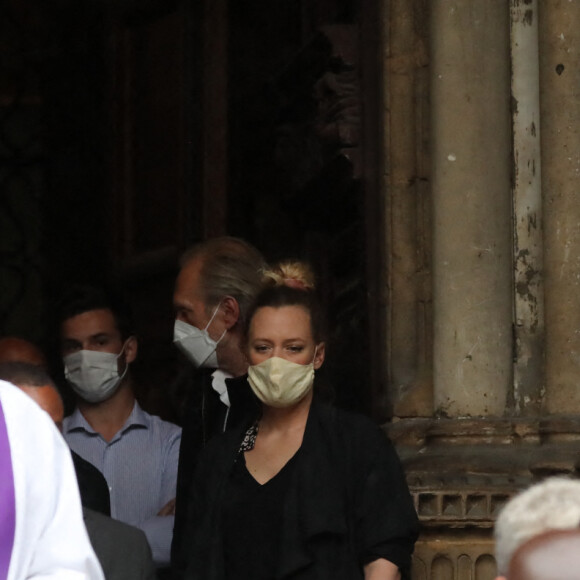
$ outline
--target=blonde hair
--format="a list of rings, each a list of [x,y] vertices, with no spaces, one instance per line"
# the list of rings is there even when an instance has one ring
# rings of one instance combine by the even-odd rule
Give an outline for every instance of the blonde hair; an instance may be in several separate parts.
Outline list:
[[[302,290],[313,291],[316,286],[315,275],[310,265],[305,262],[294,260],[285,260],[274,265],[263,269],[262,274],[262,279],[264,287],[285,286],[296,288]]]
[[[247,315],[244,326],[244,334],[247,338],[251,321],[255,313],[259,308],[266,307],[280,308],[286,306],[299,306],[303,308],[309,313],[313,338],[318,343],[323,341],[326,333],[326,325],[325,316],[315,289],[315,276],[310,266],[304,262],[293,260],[285,260],[262,270],[262,278],[263,284],[262,289],[255,299]]]

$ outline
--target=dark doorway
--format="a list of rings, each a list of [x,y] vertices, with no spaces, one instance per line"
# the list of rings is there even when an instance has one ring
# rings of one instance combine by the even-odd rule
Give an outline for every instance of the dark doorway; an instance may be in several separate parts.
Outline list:
[[[291,256],[310,259],[320,276],[320,282],[331,316],[332,330],[326,375],[336,388],[338,404],[368,412],[380,410],[371,400],[377,374],[372,371],[379,340],[373,319],[374,271],[379,263],[378,211],[378,72],[377,9],[369,0],[286,0],[122,1],[113,3],[90,0],[3,0],[0,10],[2,33],[0,83],[1,318],[0,331],[51,345],[50,303],[73,281],[96,282],[113,281],[123,286],[134,307],[140,330],[141,399],[146,407],[172,419],[176,417],[168,391],[179,366],[173,349],[171,296],[178,255],[187,245],[204,237],[228,233],[249,239],[270,259]]]

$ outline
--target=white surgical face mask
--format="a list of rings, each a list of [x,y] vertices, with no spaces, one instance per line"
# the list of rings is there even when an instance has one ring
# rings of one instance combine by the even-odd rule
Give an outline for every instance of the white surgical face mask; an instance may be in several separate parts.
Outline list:
[[[128,363],[120,376],[118,372],[118,358],[122,355],[125,345],[119,354],[88,350],[81,350],[68,355],[63,358],[65,369],[65,376],[77,395],[87,402],[94,403],[101,402],[111,397],[119,386],[128,369]]]
[[[291,406],[304,398],[312,388],[314,380],[314,371],[313,362],[303,365],[278,357],[271,357],[256,365],[250,366],[248,370],[248,380],[255,395],[266,405],[281,408]]]
[[[207,331],[218,311],[220,306],[219,303],[205,328],[201,330],[189,324],[179,320],[175,320],[174,331],[174,343],[197,368],[218,368],[218,363],[216,350],[217,346],[228,330],[225,330],[217,341],[211,338]]]

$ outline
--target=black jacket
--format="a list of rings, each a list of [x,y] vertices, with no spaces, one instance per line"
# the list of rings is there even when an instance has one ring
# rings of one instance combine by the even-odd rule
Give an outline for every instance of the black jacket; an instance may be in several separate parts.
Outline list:
[[[92,464],[83,458],[75,452],[71,450],[72,457],[79,488],[82,505],[84,507],[105,515],[110,517],[110,498],[109,487],[103,474]]]
[[[151,549],[143,531],[134,527],[83,507],[83,518],[91,544],[100,563],[106,580],[155,580],[156,573],[152,558]]]
[[[311,408],[303,440],[284,507],[277,579],[324,580],[342,580],[363,579],[363,564],[382,557],[399,566],[407,578],[414,543],[418,532],[418,521],[399,460],[392,445],[381,429],[366,418],[339,410],[314,401]],[[219,532],[223,494],[244,432],[243,427],[213,440],[202,453],[195,476],[190,503],[192,509],[186,531],[189,547],[189,560],[185,576],[186,580],[222,580],[224,576],[221,536]]]
[[[236,429],[255,419],[260,409],[258,402],[244,377],[225,380],[231,405],[229,409],[220,401],[219,396],[212,387],[212,374],[215,369],[199,369],[194,376],[194,381],[190,389],[183,420],[176,491],[176,510],[171,555],[173,578],[181,578],[190,549],[189,538],[184,537],[184,530],[189,517],[191,488],[193,476],[199,455],[209,441],[225,430]]]

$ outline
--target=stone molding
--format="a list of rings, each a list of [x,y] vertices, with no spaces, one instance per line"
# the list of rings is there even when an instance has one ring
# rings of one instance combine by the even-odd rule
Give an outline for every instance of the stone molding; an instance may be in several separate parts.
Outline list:
[[[533,483],[552,475],[578,476],[580,472],[580,417],[571,415],[554,415],[534,418],[399,419],[384,427],[397,449],[403,463],[422,529],[413,557],[412,580],[494,580],[496,572],[494,553],[493,528],[497,516],[510,497]]]

